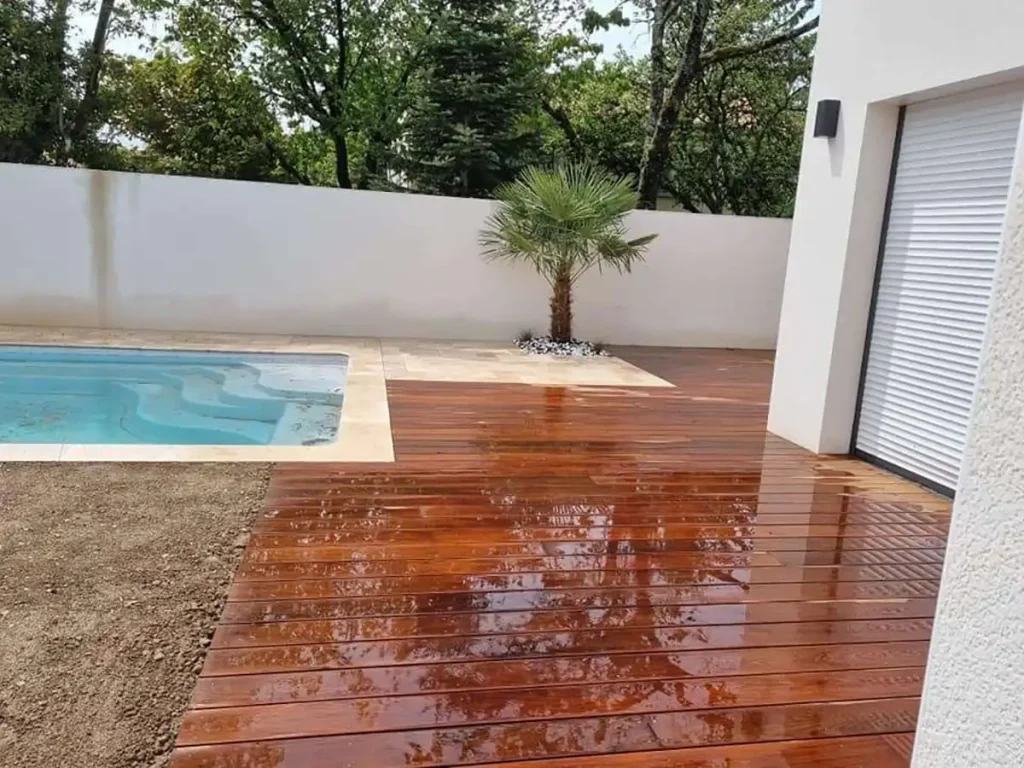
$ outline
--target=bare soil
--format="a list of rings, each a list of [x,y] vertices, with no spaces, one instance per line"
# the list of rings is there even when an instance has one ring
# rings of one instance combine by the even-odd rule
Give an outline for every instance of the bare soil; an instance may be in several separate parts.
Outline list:
[[[165,764],[252,521],[259,511],[270,473],[267,465],[207,464],[46,464],[0,464],[0,766],[23,768],[141,768]]]

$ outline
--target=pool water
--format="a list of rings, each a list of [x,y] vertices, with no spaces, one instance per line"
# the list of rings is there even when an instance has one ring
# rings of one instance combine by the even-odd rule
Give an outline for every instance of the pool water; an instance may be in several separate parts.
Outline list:
[[[320,445],[337,439],[348,360],[344,355],[309,355],[34,346],[0,346],[0,443],[231,445]]]

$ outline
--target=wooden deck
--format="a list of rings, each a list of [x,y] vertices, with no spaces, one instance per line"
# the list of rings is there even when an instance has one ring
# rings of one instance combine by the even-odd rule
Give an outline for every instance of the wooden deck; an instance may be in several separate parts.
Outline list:
[[[625,349],[618,354],[678,385],[679,389],[562,389],[509,385],[390,382],[388,388],[398,463],[390,465],[281,465],[275,470],[267,501],[237,576],[172,759],[174,768],[313,768],[468,765],[679,768],[890,767],[908,765],[947,530],[948,501],[857,461],[816,457],[764,432],[772,362],[765,353]]]

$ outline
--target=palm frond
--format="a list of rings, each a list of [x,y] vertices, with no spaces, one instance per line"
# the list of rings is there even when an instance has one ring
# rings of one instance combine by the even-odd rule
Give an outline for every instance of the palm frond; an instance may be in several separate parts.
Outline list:
[[[517,180],[496,190],[497,210],[487,220],[480,241],[487,258],[525,261],[550,280],[559,274],[577,277],[593,266],[608,266],[627,273],[634,262],[642,257],[645,247],[655,238],[655,234],[632,240],[626,240],[626,215],[637,206],[637,195],[632,178],[614,176],[589,164],[574,164],[551,169],[528,167]]]
[[[644,248],[659,236],[656,234],[650,234],[627,241],[630,246],[638,248]]]

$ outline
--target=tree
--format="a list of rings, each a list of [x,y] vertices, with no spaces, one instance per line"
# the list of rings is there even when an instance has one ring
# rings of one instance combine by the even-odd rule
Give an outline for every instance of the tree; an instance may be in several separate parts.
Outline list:
[[[508,0],[483,3],[476,0],[433,0],[429,5],[432,30],[422,55],[422,73],[417,86],[417,98],[406,120],[402,168],[408,185],[414,190],[455,196],[486,197],[501,183],[513,179],[531,150],[539,147],[538,135],[527,125],[527,117],[538,110],[540,85],[535,35],[515,18]]]
[[[486,196],[526,165],[586,161],[617,174],[639,177],[641,205],[652,206],[663,189],[689,210],[785,216],[792,205],[813,39],[809,0],[635,0],[652,28],[651,59],[602,59],[590,33],[629,23],[620,4],[601,15],[588,8],[589,0],[265,0],[8,0],[0,4],[0,159],[250,179]],[[143,34],[142,20],[156,14],[165,21],[166,39],[143,42],[145,54],[135,59],[110,53],[108,40]],[[90,19],[82,45],[69,43],[69,19]]]
[[[169,51],[163,51],[153,58],[119,63],[111,74],[118,104],[114,121],[121,134],[143,145],[141,149],[127,151],[123,161],[135,169],[151,172],[259,181],[282,180],[302,181],[302,174],[296,169],[286,170],[292,165],[281,144],[280,128],[258,89],[245,74],[219,68],[207,58],[182,59]]]
[[[61,20],[58,4],[37,5],[26,0],[5,0],[0,6],[0,161],[13,162],[40,163],[53,154],[59,144],[63,109],[63,64],[66,15]]]
[[[639,171],[644,139],[644,119],[646,104],[642,89],[649,76],[647,64],[621,56],[611,62],[598,62],[588,59],[579,64],[567,66],[560,75],[557,91],[550,95],[545,110],[552,118],[556,130],[547,132],[549,154],[556,159],[569,158],[576,162],[588,161],[614,174],[635,176]]]
[[[214,8],[226,26],[232,26],[247,45],[247,60],[254,80],[273,100],[282,115],[298,127],[314,126],[334,144],[336,185],[347,189],[353,186],[349,141],[364,128],[366,114],[393,116],[392,110],[360,103],[377,95],[394,100],[404,99],[404,89],[371,87],[367,79],[388,79],[380,73],[401,70],[401,64],[385,58],[405,55],[419,39],[417,4],[411,0],[217,0],[212,4],[204,0],[189,0],[199,8]]]
[[[641,207],[654,209],[669,160],[671,139],[678,126],[681,110],[692,89],[706,71],[715,66],[742,59],[792,42],[818,27],[818,17],[809,18],[815,0],[638,0],[649,16],[651,28],[651,70],[648,121],[645,144],[638,183]]]
[[[550,334],[555,341],[569,341],[572,337],[572,286],[590,268],[611,267],[620,272],[630,272],[633,264],[642,258],[646,247],[657,235],[649,235],[631,240],[626,239],[626,215],[638,203],[633,181],[630,177],[615,177],[590,165],[571,165],[559,170],[543,170],[536,167],[528,168],[516,182],[502,186],[497,191],[498,209],[488,220],[480,237],[487,258],[527,262],[552,286]]]
[[[159,48],[152,58],[115,58],[108,64],[108,99],[113,103],[109,119],[119,138],[129,140],[120,155],[120,166],[140,171],[262,181],[311,182],[265,96],[243,66],[245,49],[240,40],[221,25],[216,17],[198,6],[185,6],[174,16],[167,43]]]
[[[587,161],[590,148],[580,133],[578,121],[585,119],[588,114],[578,111],[579,91],[611,71],[597,61],[604,50],[602,45],[592,42],[591,35],[598,30],[608,30],[613,26],[628,26],[630,22],[618,6],[606,14],[597,13],[585,0],[522,0],[531,10],[533,19],[540,21],[535,26],[539,33],[538,68],[542,73],[541,109],[547,120],[541,127],[550,160],[568,161],[578,163]],[[610,94],[600,89],[591,89],[591,95],[599,98]],[[601,159],[595,159],[599,165],[605,165]],[[628,173],[639,167],[635,163]]]
[[[105,53],[115,6],[115,0],[100,0],[92,41],[81,58],[81,95],[74,112],[74,117],[67,135],[66,140],[69,154],[76,150],[87,137],[94,134],[95,127],[94,120],[99,100],[100,80],[104,65]]]
[[[117,32],[138,32],[137,20],[143,15],[162,5],[163,0],[100,1],[96,6],[88,0],[41,0],[8,0],[0,6],[0,155],[24,162],[63,164],[75,163],[95,167],[105,167],[112,146],[98,135],[109,117],[102,89],[103,76],[110,57],[106,49],[109,38]],[[71,48],[68,37],[70,14],[90,12],[95,7],[96,19],[89,42],[76,51]]]
[[[761,216],[791,216],[795,195],[810,74],[812,39],[805,37],[786,45],[743,59],[718,64],[705,71],[684,102],[679,130],[672,144],[664,186],[680,204],[688,210]]]

